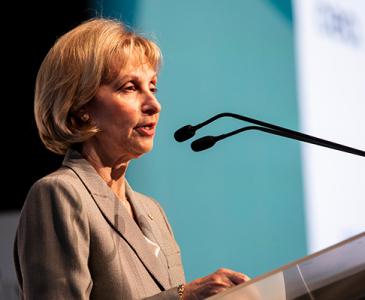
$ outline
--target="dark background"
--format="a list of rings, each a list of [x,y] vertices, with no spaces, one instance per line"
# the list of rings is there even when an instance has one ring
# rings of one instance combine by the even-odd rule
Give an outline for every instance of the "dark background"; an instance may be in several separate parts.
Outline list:
[[[38,136],[33,114],[33,102],[35,78],[39,67],[45,55],[58,37],[89,17],[95,16],[95,12],[88,7],[88,1],[75,1],[68,0],[64,1],[37,3],[32,1],[28,8],[18,2],[9,5],[6,10],[9,14],[7,20],[2,22],[2,40],[3,50],[2,98],[3,107],[2,114],[2,148],[4,152],[2,156],[3,162],[2,176],[6,179],[2,181],[4,185],[3,196],[0,202],[0,212],[14,210],[20,210],[30,187],[36,180],[59,167],[63,158],[45,149]]]

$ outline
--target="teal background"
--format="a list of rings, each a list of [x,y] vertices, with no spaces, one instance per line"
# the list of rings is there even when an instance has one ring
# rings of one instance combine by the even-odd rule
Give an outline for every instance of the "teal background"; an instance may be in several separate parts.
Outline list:
[[[120,18],[138,32],[156,41],[163,51],[164,61],[160,75],[158,96],[163,108],[153,152],[130,164],[128,178],[134,189],[154,197],[162,204],[174,229],[175,236],[181,248],[186,275],[188,281],[208,274],[221,267],[231,268],[254,277],[307,254],[304,210],[300,146],[298,142],[260,132],[249,132],[226,139],[207,151],[196,153],[191,151],[189,142],[179,144],[173,140],[173,131],[186,124],[196,124],[219,112],[234,112],[297,130],[299,122],[295,76],[295,61],[291,1],[237,0],[224,1],[194,0],[177,1],[161,0],[141,0],[137,1],[98,1],[93,5],[100,16]],[[198,137],[207,134],[219,134],[245,125],[238,120],[223,119],[198,131]]]

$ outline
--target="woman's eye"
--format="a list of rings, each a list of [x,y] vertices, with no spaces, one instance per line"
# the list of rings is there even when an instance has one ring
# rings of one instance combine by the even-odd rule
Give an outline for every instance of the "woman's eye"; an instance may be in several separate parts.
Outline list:
[[[120,88],[121,91],[128,92],[136,91],[136,86],[133,84],[129,83],[125,85]]]
[[[156,94],[158,90],[157,87],[152,87],[151,86],[150,91],[155,94],[155,92]]]
[[[158,89],[155,84],[151,83],[150,86],[150,91],[155,94],[156,92],[157,94]]]

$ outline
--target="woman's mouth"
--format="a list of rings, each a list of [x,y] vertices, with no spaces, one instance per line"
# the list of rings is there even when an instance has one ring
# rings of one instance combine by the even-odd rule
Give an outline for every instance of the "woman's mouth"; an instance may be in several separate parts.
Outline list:
[[[156,123],[148,123],[140,125],[139,125],[134,128],[139,134],[139,135],[149,137],[153,136],[155,133],[155,131]]]

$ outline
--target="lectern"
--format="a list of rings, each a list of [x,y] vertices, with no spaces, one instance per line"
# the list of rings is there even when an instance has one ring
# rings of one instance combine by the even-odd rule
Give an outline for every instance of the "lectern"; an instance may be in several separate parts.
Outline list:
[[[266,274],[257,277],[245,283],[230,289],[222,293],[209,298],[209,300],[300,300],[311,300],[315,299],[324,300],[365,300],[365,232],[364,232],[332,246],[298,260]]]

